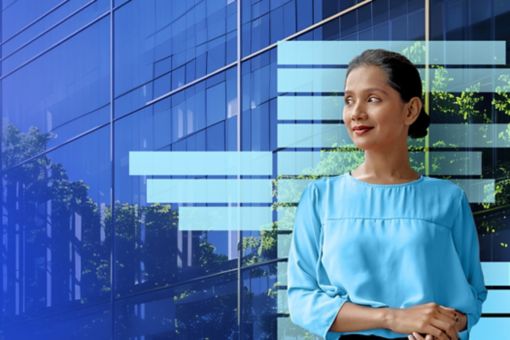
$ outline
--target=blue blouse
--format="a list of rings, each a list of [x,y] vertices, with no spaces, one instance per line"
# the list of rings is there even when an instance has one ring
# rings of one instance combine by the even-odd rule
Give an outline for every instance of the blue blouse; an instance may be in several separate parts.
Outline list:
[[[414,305],[432,302],[458,310],[467,315],[467,328],[458,334],[461,340],[469,339],[469,331],[479,320],[487,293],[480,261],[478,236],[468,199],[463,189],[451,181],[422,175],[419,179],[399,184],[376,184],[365,182],[346,173],[335,177],[324,177],[310,182],[301,195],[295,217],[294,227],[288,256],[287,289],[290,318],[293,323],[327,340],[338,339],[344,334],[371,334],[389,338],[404,337],[408,335],[381,328],[348,332],[333,332],[329,330],[335,319],[339,310],[346,301],[372,307],[408,308]]]

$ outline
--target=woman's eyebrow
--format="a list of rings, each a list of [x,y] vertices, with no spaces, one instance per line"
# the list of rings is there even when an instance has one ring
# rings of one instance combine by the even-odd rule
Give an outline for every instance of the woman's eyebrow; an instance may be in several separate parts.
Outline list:
[[[388,93],[382,89],[378,88],[368,88],[361,91],[362,92],[371,92],[378,91],[383,93],[387,95]],[[344,91],[344,95],[349,94],[350,94],[354,91],[349,90],[345,90],[347,91]]]

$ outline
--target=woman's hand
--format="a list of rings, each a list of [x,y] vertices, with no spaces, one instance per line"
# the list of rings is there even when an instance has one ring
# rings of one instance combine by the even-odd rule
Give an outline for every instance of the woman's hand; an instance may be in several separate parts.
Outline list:
[[[433,302],[414,306],[408,308],[396,309],[392,309],[393,313],[388,322],[388,328],[394,332],[408,334],[416,333],[423,338],[421,339],[415,337],[415,339],[422,340],[422,339],[429,340],[435,339],[440,340],[457,340],[460,327],[454,316],[455,313],[460,314],[453,309],[439,305]],[[417,333],[425,334],[426,336],[421,335]]]
[[[467,316],[461,312],[455,310],[455,309],[449,307],[439,306],[442,308],[453,311],[457,314],[458,318],[458,322],[457,320],[456,325],[457,332],[463,331],[466,328],[467,324]],[[412,334],[408,336],[408,340],[435,340],[436,338],[429,334],[428,333],[425,337],[420,334],[416,332],[413,332]]]

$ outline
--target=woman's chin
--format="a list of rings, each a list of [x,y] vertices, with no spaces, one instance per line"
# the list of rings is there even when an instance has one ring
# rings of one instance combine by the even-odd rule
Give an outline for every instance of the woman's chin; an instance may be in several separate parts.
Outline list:
[[[363,142],[359,143],[354,143],[354,144],[357,148],[365,151],[368,150],[376,148],[377,144],[373,143],[366,142]]]

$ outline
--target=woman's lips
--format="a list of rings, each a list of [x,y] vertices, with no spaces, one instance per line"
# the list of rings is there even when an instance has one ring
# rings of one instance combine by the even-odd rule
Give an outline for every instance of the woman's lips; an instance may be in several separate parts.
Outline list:
[[[354,130],[354,133],[357,135],[362,135],[366,133],[372,129],[373,128],[364,128],[366,129],[362,129]]]

